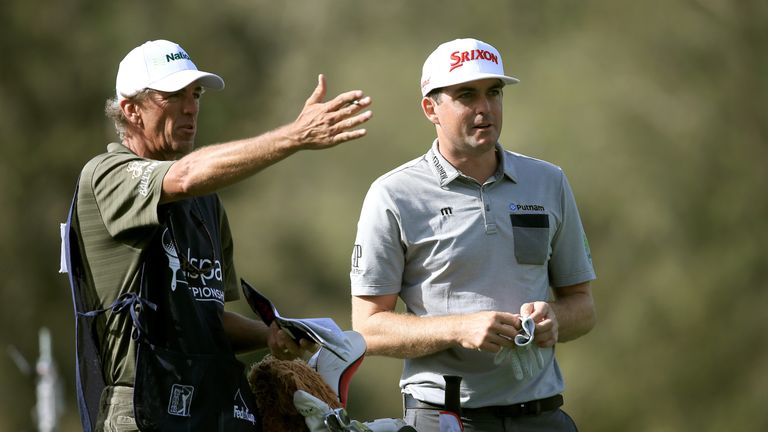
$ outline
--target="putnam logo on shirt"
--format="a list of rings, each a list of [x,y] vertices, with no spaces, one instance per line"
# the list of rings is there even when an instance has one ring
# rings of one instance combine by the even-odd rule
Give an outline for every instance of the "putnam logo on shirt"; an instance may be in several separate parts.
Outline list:
[[[509,204],[509,210],[513,212],[520,211],[529,211],[542,212],[546,211],[545,207],[541,205],[537,204],[521,204],[513,202]]]

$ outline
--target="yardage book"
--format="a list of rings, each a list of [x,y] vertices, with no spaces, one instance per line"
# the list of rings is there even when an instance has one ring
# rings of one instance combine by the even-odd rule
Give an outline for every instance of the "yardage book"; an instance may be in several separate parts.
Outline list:
[[[298,342],[302,338],[310,340],[323,347],[343,361],[347,361],[348,349],[347,337],[334,321],[329,318],[310,318],[300,319],[286,318],[281,316],[272,302],[249,284],[245,280],[241,279],[242,290],[247,301],[252,310],[258,315],[267,326],[276,321],[281,329],[288,333],[294,341]]]

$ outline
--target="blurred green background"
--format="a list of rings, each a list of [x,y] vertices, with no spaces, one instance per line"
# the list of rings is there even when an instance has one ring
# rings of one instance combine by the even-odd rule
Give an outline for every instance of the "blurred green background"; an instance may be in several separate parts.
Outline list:
[[[598,327],[582,339],[557,347],[566,382],[566,408],[584,431],[683,431],[768,430],[767,262],[764,248],[768,235],[768,118],[768,2],[757,0],[651,0],[630,3],[605,0],[364,1],[347,0],[245,1],[241,0],[25,1],[0,2],[0,261],[4,275],[0,284],[0,431],[33,431],[34,374],[24,374],[12,359],[13,352],[33,363],[38,355],[38,328],[50,327],[65,396],[65,411],[59,422],[59,431],[80,430],[73,388],[74,343],[71,298],[65,277],[58,274],[59,222],[64,220],[79,169],[91,157],[115,137],[102,112],[105,99],[112,94],[118,61],[132,48],[150,39],[165,38],[181,43],[200,68],[223,75],[228,89],[205,94],[200,117],[199,145],[257,134],[293,120],[322,72],[327,76],[330,95],[359,87],[374,99],[368,137],[327,151],[301,153],[222,193],[234,229],[239,273],[275,301],[285,316],[328,316],[349,329],[348,265],[361,203],[370,181],[392,168],[425,152],[435,133],[420,111],[419,77],[423,60],[439,43],[459,37],[477,37],[500,49],[507,72],[522,79],[520,84],[506,89],[502,143],[509,149],[562,165],[575,191],[590,242],[599,279],[593,284],[599,315]],[[400,416],[399,359],[367,358],[352,383],[350,412],[358,419]],[[260,359],[259,353],[243,357],[247,363]],[[244,301],[232,307],[247,314]]]

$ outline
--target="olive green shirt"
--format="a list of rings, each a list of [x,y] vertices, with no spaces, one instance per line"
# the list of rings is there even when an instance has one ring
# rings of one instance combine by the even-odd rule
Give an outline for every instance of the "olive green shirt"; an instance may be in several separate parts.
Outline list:
[[[140,158],[120,143],[108,144],[108,152],[100,155],[88,162],[81,173],[75,216],[73,224],[78,233],[88,287],[85,291],[87,306],[92,310],[108,308],[121,294],[138,293],[140,288],[143,253],[160,226],[158,211],[164,176],[175,161],[160,161]],[[106,385],[133,385],[136,347],[131,335],[133,325],[129,314],[107,311],[96,318],[96,330]],[[237,279],[232,258],[232,239],[223,207],[219,206],[222,238],[222,257],[225,279],[225,301],[238,299]]]

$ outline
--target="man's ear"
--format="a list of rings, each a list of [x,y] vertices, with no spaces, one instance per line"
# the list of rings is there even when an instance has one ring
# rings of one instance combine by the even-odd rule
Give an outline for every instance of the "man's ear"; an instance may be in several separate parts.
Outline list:
[[[135,126],[139,126],[141,122],[141,114],[137,103],[126,99],[124,99],[119,102],[122,111],[125,117],[129,123]]]
[[[432,98],[428,97],[423,97],[421,104],[423,112],[429,121],[436,125],[439,125],[439,120],[435,110],[437,103]]]

